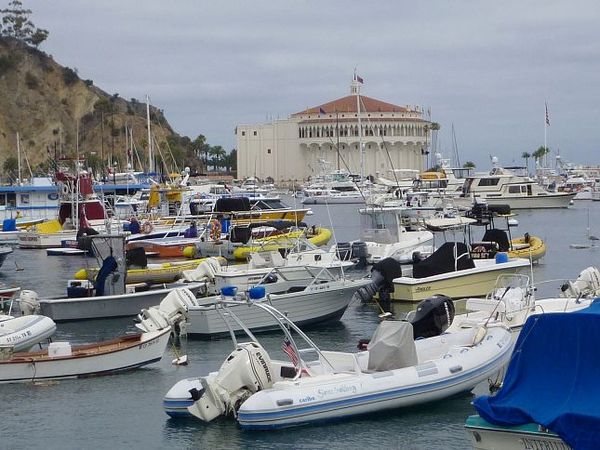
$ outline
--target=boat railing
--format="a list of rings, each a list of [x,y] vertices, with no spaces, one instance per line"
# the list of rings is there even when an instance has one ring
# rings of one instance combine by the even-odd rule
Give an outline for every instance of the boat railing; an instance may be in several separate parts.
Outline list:
[[[240,299],[236,300],[221,296],[215,305],[217,311],[227,326],[229,333],[235,348],[239,348],[239,344],[234,330],[230,321],[233,320],[253,342],[259,342],[252,332],[236,314],[230,306],[238,306],[242,305],[259,308],[272,317],[283,333],[285,338],[284,344],[289,345],[297,357],[298,364],[294,363],[296,373],[293,379],[296,380],[300,378],[303,372],[309,369],[309,366],[302,356],[311,353],[315,353],[320,361],[328,367],[331,373],[335,373],[335,369],[333,365],[314,342],[291,320],[283,313],[278,310],[271,305],[261,301],[254,301],[247,295],[244,301]],[[299,348],[297,343],[292,334],[292,331],[300,337],[308,347]]]

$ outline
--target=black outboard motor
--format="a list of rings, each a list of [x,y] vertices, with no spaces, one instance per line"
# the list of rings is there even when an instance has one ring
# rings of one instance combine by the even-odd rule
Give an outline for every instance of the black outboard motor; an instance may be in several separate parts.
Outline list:
[[[355,266],[356,269],[362,270],[366,268],[367,264],[367,260],[368,252],[366,243],[362,241],[354,241],[351,245],[351,254],[352,258],[357,260],[357,264]]]
[[[431,337],[440,335],[449,327],[453,320],[455,313],[455,307],[452,299],[444,295],[438,294],[421,301],[418,305],[414,315],[410,320],[413,326],[414,339]]]
[[[386,258],[373,265],[371,272],[371,276],[372,282],[369,284],[360,288],[356,293],[359,299],[363,302],[369,302],[378,291],[382,303],[389,303],[389,295],[393,290],[393,279],[403,276],[402,275],[401,263],[393,258]]]

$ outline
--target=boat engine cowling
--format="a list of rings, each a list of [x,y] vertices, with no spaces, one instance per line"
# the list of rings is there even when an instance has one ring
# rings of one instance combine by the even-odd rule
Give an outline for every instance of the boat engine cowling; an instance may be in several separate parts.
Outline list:
[[[596,267],[590,266],[581,272],[575,281],[568,281],[561,286],[561,297],[573,297],[577,298],[597,296],[600,290],[600,272]]]
[[[221,269],[221,264],[219,258],[214,257],[210,257],[205,260],[198,265],[195,269],[189,270],[184,270],[182,273],[183,278],[188,282],[209,281],[213,281],[216,275]]]
[[[357,292],[358,298],[363,302],[367,302],[371,300],[377,292],[382,293],[383,291],[390,292],[393,288],[393,279],[403,276],[400,262],[393,258],[386,258],[373,265],[371,272],[371,276],[372,282],[369,284],[360,288]]]
[[[141,313],[137,317],[139,321],[135,326],[145,332],[155,331],[163,329],[169,326],[174,326],[180,322],[185,321],[187,313],[189,307],[197,305],[197,303],[194,295],[188,288],[176,288],[167,294],[158,306],[155,306],[148,309],[142,309]]]
[[[40,314],[41,308],[39,301],[39,297],[36,291],[30,290],[22,290],[19,297],[19,302],[20,308],[22,315],[29,315]]]
[[[416,309],[409,319],[413,326],[414,339],[431,337],[440,335],[450,326],[454,318],[455,312],[455,306],[451,298],[444,295],[437,294],[424,300],[418,304]]]
[[[273,369],[269,355],[261,345],[256,342],[241,343],[226,359],[216,375],[212,374],[202,380],[202,387],[200,391],[193,388],[190,392],[195,403],[188,408],[189,412],[204,421],[208,422],[221,415],[233,414],[246,399],[256,392],[269,388],[273,385]]]

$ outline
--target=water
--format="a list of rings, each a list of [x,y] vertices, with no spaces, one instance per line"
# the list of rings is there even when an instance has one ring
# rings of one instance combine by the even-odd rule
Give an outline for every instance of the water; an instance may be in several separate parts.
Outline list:
[[[473,412],[470,393],[439,402],[409,409],[383,412],[338,423],[267,432],[243,431],[231,420],[220,420],[207,425],[195,420],[177,421],[168,418],[162,411],[162,397],[173,384],[182,378],[196,376],[217,369],[231,348],[231,341],[224,339],[213,341],[182,341],[182,351],[189,356],[190,365],[181,367],[169,364],[176,355],[171,347],[161,362],[150,367],[120,375],[38,384],[0,385],[0,448],[12,449],[153,448],[328,448],[332,449],[375,448],[431,449],[468,448],[470,444],[463,428],[466,417]],[[569,243],[587,243],[588,214],[592,234],[600,235],[600,203],[579,202],[567,210],[521,211],[517,217],[520,223],[515,235],[528,231],[545,239],[549,249],[543,262],[532,269],[535,280],[572,278],[588,265],[599,265],[600,247],[578,250],[569,248]],[[93,264],[94,259],[79,257],[49,257],[42,251],[16,249],[1,269],[0,280],[34,290],[45,296],[63,294],[66,280],[86,264]],[[360,338],[369,337],[378,324],[375,306],[352,304],[340,323],[328,324],[308,333],[317,343],[328,349],[353,350]],[[108,339],[134,329],[131,318],[59,324],[55,340],[86,342]],[[307,217],[307,223],[334,227],[337,241],[346,241],[358,237],[360,227],[355,205],[337,205],[328,210],[324,205],[312,206],[315,215]],[[541,295],[557,295],[560,282],[544,284],[537,292]],[[281,341],[278,335],[262,335],[266,348],[279,348]]]

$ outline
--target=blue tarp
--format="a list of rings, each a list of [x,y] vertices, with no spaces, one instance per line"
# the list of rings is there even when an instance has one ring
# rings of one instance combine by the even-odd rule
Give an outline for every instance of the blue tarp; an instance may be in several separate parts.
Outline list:
[[[475,399],[474,405],[481,417],[494,425],[513,426],[536,422],[556,433],[567,443],[577,450],[600,449],[600,298],[590,306],[578,312],[535,315],[528,319],[520,334],[502,387],[495,397],[486,396]]]

